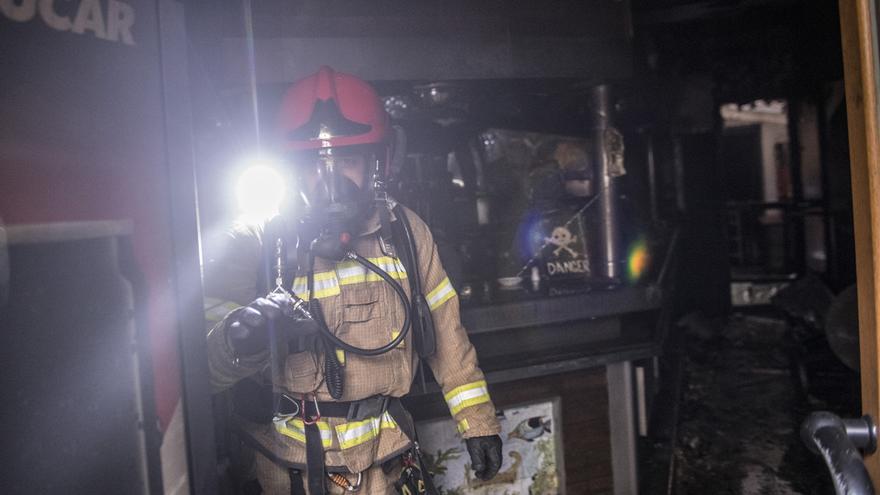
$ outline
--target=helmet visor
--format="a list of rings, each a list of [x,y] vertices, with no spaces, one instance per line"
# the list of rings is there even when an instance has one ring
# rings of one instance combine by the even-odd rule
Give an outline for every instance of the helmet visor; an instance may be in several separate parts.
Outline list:
[[[292,165],[296,175],[300,192],[308,206],[349,202],[359,202],[371,199],[368,194],[372,189],[373,176],[377,167],[377,158],[372,147],[342,147],[338,148],[326,148],[295,153],[291,158]]]

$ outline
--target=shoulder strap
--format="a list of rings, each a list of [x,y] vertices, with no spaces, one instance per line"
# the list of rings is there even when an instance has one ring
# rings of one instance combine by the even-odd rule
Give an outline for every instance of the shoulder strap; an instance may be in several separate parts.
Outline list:
[[[411,290],[411,309],[414,339],[417,352],[422,359],[433,356],[436,351],[436,338],[433,318],[423,290],[415,242],[412,236],[412,231],[404,209],[399,205],[393,209],[398,221],[392,222],[392,228],[394,236],[398,243],[395,247],[406,270]]]
[[[395,246],[393,245],[394,231],[391,227],[392,223],[390,219],[391,205],[388,201],[377,202],[378,206],[380,225],[379,235],[380,245],[380,249],[385,256],[398,257]]]

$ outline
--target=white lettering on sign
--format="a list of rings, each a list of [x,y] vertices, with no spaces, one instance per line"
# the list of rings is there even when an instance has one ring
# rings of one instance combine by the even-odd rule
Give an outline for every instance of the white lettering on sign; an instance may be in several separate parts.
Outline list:
[[[84,34],[87,30],[92,31],[97,38],[106,39],[103,17],[99,0],[82,0],[79,6],[73,25],[72,32],[79,34]]]
[[[135,11],[132,6],[120,0],[80,0],[73,19],[59,13],[54,6],[59,0],[0,0],[0,13],[10,20],[17,22],[31,22],[39,11],[39,17],[46,25],[55,30],[80,34],[89,33],[97,38],[129,45],[135,45],[132,30],[135,20]],[[106,9],[102,9],[102,4],[106,4]]]
[[[11,20],[19,22],[25,22],[29,21],[34,17],[36,10],[36,0],[23,0],[20,2],[16,2],[16,0],[0,0],[0,10],[5,16]]]
[[[56,14],[54,7],[54,0],[40,0],[39,5],[39,13],[44,22],[50,27],[59,31],[66,31],[70,30],[72,24],[69,18]]]
[[[135,17],[135,13],[133,7],[125,3],[115,0],[109,0],[107,20],[107,31],[108,39],[112,41],[120,41],[128,45],[134,45],[134,41],[131,32]]]
[[[572,260],[570,261],[551,261],[546,263],[547,271],[549,275],[557,275],[575,273],[581,274],[588,272],[588,267],[585,260]]]

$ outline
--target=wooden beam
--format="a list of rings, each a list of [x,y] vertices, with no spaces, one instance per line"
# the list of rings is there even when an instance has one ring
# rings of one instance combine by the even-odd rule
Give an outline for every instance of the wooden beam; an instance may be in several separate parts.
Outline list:
[[[839,6],[844,64],[849,139],[858,295],[860,336],[862,409],[864,414],[870,414],[876,422],[880,417],[880,380],[878,376],[878,331],[879,325],[877,308],[880,302],[877,289],[880,282],[880,265],[877,258],[880,254],[880,161],[880,135],[878,131],[877,92],[877,70],[872,23],[872,0],[840,0]],[[880,486],[880,455],[874,454],[866,457],[867,467],[875,486]]]

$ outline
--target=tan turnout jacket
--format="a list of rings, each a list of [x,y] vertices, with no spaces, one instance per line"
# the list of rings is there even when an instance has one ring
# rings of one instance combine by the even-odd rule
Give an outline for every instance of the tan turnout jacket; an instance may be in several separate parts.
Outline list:
[[[437,353],[426,361],[442,388],[448,406],[464,438],[497,434],[499,427],[483,374],[478,366],[476,353],[461,323],[458,297],[442,266],[430,231],[418,216],[407,210],[416,245],[423,290],[431,308],[436,330]],[[315,296],[320,300],[328,327],[345,341],[359,347],[377,347],[388,343],[402,324],[403,310],[393,289],[377,276],[351,261],[337,263],[318,258],[315,264],[315,294],[307,294],[305,274],[298,274],[291,290],[305,300]],[[256,297],[256,275],[259,264],[263,229],[242,227],[232,231],[224,254],[206,271],[206,312],[209,322],[215,322],[207,337],[210,374],[215,391],[222,391],[242,378],[259,373],[268,374],[268,352],[236,361],[226,341],[225,320],[233,308],[250,303]],[[410,442],[387,413],[381,416],[347,423],[344,418],[324,418],[318,423],[324,444],[326,466],[344,467],[355,474],[406,449]],[[400,346],[383,355],[366,357],[336,351],[344,364],[344,402],[377,395],[400,397],[409,392],[418,364],[411,332]],[[245,429],[259,442],[279,457],[296,464],[305,464],[303,420],[275,418],[270,425],[246,424]],[[291,395],[315,394],[319,401],[332,401],[323,380],[323,365],[319,357],[308,351],[291,354],[287,357],[277,381]],[[401,260],[384,255],[380,248],[378,222],[375,218],[366,233],[356,239],[354,246],[357,253],[371,260],[400,282],[409,295],[408,275]]]

